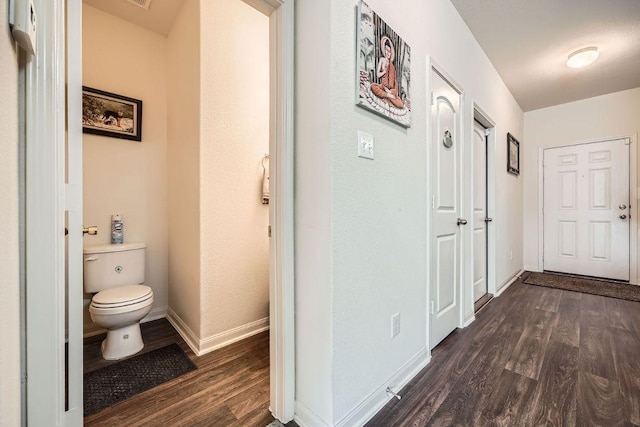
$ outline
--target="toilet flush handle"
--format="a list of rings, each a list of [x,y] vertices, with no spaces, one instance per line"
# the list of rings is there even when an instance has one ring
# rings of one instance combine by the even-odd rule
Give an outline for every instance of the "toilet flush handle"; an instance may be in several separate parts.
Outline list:
[[[83,226],[83,234],[96,235],[98,234],[98,227],[96,226],[89,226],[87,227]]]
[[[84,261],[94,261],[98,260],[98,257],[92,256],[88,256],[90,257],[85,257]]]

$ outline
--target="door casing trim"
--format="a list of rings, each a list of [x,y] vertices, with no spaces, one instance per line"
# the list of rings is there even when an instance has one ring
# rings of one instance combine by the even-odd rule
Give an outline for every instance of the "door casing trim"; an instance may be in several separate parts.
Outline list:
[[[39,17],[36,54],[30,57],[26,66],[25,105],[26,148],[25,152],[26,174],[25,200],[26,206],[25,226],[26,316],[26,357],[27,379],[26,402],[21,402],[26,408],[25,425],[66,425],[64,406],[64,346],[65,336],[64,309],[65,305],[64,280],[64,204],[65,85],[64,0],[35,0],[35,6]]]

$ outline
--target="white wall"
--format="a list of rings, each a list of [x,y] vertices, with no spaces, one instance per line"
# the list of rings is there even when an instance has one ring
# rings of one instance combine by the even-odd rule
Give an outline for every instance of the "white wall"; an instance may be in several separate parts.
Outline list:
[[[262,158],[269,150],[269,18],[240,0],[201,1],[201,133],[200,137],[201,269],[201,337],[206,338],[268,317],[269,303],[269,242],[267,232],[269,217],[268,205],[261,204],[262,186]]]
[[[167,165],[169,232],[169,302],[171,310],[181,319],[197,338],[200,334],[201,311],[200,302],[200,110],[200,13],[198,0],[186,0],[178,15],[168,36],[168,116],[166,122],[168,133]]]
[[[382,386],[418,354],[427,354],[427,251],[426,206],[431,194],[426,185],[427,159],[427,58],[428,54],[465,90],[464,137],[471,144],[474,101],[496,122],[497,142],[495,158],[498,197],[493,225],[497,230],[497,284],[499,288],[522,268],[522,179],[506,174],[506,132],[523,139],[523,113],[450,2],[446,0],[384,2],[371,0],[367,3],[411,46],[411,73],[412,127],[407,130],[355,106],[356,1],[332,0],[328,7],[303,0],[297,1],[297,42],[296,203],[296,276],[297,380],[297,407],[331,424],[358,421],[357,405],[370,409],[385,399]],[[356,138],[358,129],[375,135],[375,161],[356,158]],[[401,312],[401,335],[390,339],[390,315]],[[466,156],[466,181],[470,180],[472,156]],[[318,248],[310,238],[328,230],[329,237],[320,237]],[[316,379],[317,367],[330,373],[329,378]],[[325,348],[319,355],[306,359],[310,349]],[[302,340],[305,333],[314,333],[315,344]],[[464,281],[470,290],[472,280],[468,271]],[[472,205],[465,203],[464,211],[470,218]],[[311,199],[316,194],[330,209]],[[323,307],[305,310],[312,302]],[[320,335],[315,337],[314,326],[320,325]],[[329,45],[321,39],[329,31]],[[466,301],[465,312],[472,310],[470,301]],[[470,188],[466,189],[466,199],[470,201]],[[306,168],[318,160],[319,166]],[[318,385],[304,382],[318,380]]]
[[[138,142],[88,134],[83,136],[83,171],[84,225],[98,225],[98,235],[84,237],[84,245],[90,245],[110,243],[110,218],[112,213],[120,213],[123,217],[125,242],[141,241],[147,244],[146,284],[154,290],[154,302],[150,316],[164,316],[168,302],[167,263],[167,183],[166,176],[167,125],[167,43],[164,37],[120,19],[87,5],[83,5],[83,85],[143,100],[142,141]]]
[[[261,204],[263,170],[261,162],[269,147],[269,19],[240,0],[200,2],[196,0],[186,0],[169,34],[169,113],[168,117],[169,243],[170,307],[199,350],[206,351],[224,342],[229,331],[257,322],[268,324],[269,290],[268,285],[269,259],[267,230],[269,217],[268,205]]]
[[[533,111],[525,113],[525,149],[521,156],[522,168],[527,171],[524,184],[524,263],[527,268],[533,270],[540,269],[538,258],[538,178],[538,158],[540,149],[568,145],[583,141],[603,138],[630,136],[637,137],[640,126],[640,87],[623,91]],[[632,188],[632,206],[638,206],[636,193]]]
[[[295,385],[297,406],[296,413],[307,410],[329,424],[333,418],[332,276],[331,272],[332,210],[331,185],[331,123],[330,100],[331,44],[328,35],[331,29],[330,2],[307,0],[296,0],[295,53],[295,175],[295,320],[296,366]]]
[[[2,11],[0,22],[0,72],[4,82],[0,85],[0,136],[0,188],[0,222],[3,226],[2,243],[0,247],[0,341],[0,405],[0,426],[19,426],[21,421],[20,376],[20,341],[19,336],[20,326],[19,277],[19,216],[18,133],[18,54],[10,34],[6,15],[7,7],[7,0],[0,0],[0,11]]]

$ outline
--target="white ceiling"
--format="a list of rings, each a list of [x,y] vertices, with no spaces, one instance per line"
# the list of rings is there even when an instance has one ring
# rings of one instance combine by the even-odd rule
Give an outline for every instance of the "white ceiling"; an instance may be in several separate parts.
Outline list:
[[[164,36],[167,36],[179,11],[185,0],[151,0],[150,7],[146,10],[125,0],[83,0],[83,3],[89,5],[154,32]]]
[[[523,110],[528,111],[636,87],[640,87],[640,0],[451,0]],[[570,69],[565,65],[568,54],[578,49],[594,45],[599,48],[600,58],[590,66],[582,69]]]

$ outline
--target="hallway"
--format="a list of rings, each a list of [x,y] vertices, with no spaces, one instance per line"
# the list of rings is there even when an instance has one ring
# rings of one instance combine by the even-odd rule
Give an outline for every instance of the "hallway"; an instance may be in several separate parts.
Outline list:
[[[400,392],[401,400],[392,399],[367,425],[372,426],[479,426],[490,425],[513,426],[552,425],[578,426],[595,425],[640,425],[640,360],[637,356],[640,351],[640,303],[636,302],[523,284],[520,278],[499,297],[489,303],[468,328],[454,331],[446,340],[433,350],[431,363]]]

